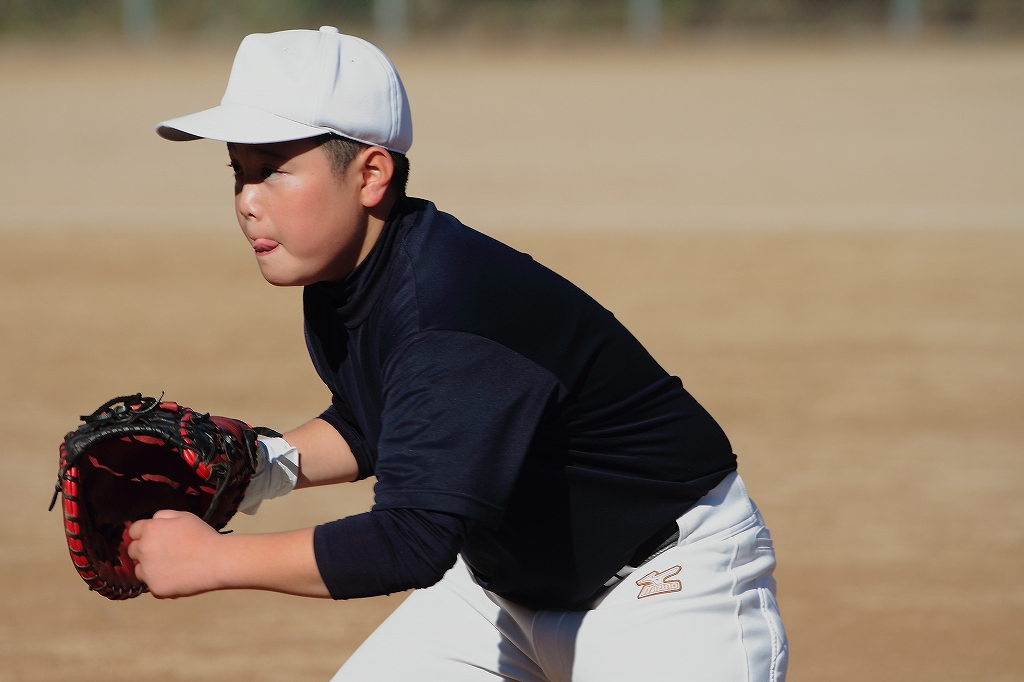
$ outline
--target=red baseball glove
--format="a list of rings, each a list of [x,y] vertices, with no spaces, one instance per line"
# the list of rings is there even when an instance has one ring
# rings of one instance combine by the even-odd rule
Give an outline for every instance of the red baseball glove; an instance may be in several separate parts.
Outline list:
[[[112,399],[87,416],[80,417],[84,423],[66,436],[61,446],[58,478],[50,510],[55,504],[58,493],[63,495],[64,525],[72,561],[89,588],[113,600],[136,597],[148,588],[136,578],[133,560],[128,557],[128,527],[134,520],[150,518],[159,509],[172,509],[194,513],[216,529],[221,530],[236,512],[255,469],[257,435],[280,435],[268,429],[254,428],[238,420],[199,413],[176,403],[137,394]]]

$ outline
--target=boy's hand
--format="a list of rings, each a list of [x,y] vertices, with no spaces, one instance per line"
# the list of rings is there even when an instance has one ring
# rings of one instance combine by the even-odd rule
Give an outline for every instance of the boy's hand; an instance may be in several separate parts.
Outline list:
[[[172,510],[156,511],[152,519],[135,521],[129,528],[129,535],[132,540],[127,549],[129,556],[136,562],[135,575],[148,586],[150,592],[157,598],[175,598],[194,595],[220,588],[217,578],[218,553],[223,537],[198,517],[190,513]]]

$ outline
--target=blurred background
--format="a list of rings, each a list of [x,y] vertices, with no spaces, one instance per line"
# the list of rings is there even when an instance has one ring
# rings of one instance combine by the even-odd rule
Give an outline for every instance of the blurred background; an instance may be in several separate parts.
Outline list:
[[[608,307],[723,425],[738,453],[741,472],[774,533],[781,609],[791,638],[791,681],[1007,682],[1024,680],[1024,416],[1024,2],[1007,0],[340,0],[34,0],[0,1],[0,468],[0,680],[326,680],[405,595],[335,603],[240,591],[163,603],[146,596],[119,604],[89,593],[68,559],[59,512],[47,513],[61,439],[83,415],[116,394],[160,394],[196,408],[286,430],[321,412],[330,398],[311,368],[302,339],[301,292],[265,284],[232,216],[231,179],[223,146],[214,142],[168,143],[152,133],[156,122],[218,104],[238,42],[249,32],[331,24],[384,45],[403,77],[415,121],[410,191],[561,272]],[[324,522],[371,506],[373,481],[288,495],[231,524],[239,532],[269,532]]]
[[[105,35],[122,29],[131,40],[145,40],[157,36],[193,37],[222,35],[227,33],[278,30],[280,26],[331,23],[359,33],[373,32],[378,39],[447,38],[471,35],[517,39],[554,35],[582,37],[627,35],[635,40],[735,31],[792,35],[829,33],[838,34],[890,30],[900,33],[933,32],[1002,35],[1019,33],[1024,25],[1024,6],[1017,0],[286,0],[6,0],[0,3],[0,30],[9,35],[51,35],[73,30]]]

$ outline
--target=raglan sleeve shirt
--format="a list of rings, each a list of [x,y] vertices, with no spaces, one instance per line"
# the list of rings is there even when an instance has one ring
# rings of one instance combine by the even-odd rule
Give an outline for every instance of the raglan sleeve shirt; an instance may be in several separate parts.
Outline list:
[[[577,599],[567,591],[577,582],[580,595],[591,590],[599,574],[579,581],[580,565],[601,563],[564,556],[556,570],[535,560],[545,546],[571,546],[571,527],[543,522],[548,508],[565,521],[573,517],[574,500],[584,500],[559,473],[575,456],[567,424],[579,392],[610,390],[605,378],[619,371],[605,360],[585,361],[615,344],[583,331],[587,325],[566,318],[576,316],[580,292],[524,256],[465,228],[426,203],[406,201],[407,215],[394,216],[366,260],[343,283],[310,285],[304,293],[307,339],[314,366],[333,394],[333,404],[320,416],[337,429],[353,450],[361,477],[376,475],[373,511],[324,524],[314,530],[314,550],[321,575],[333,598],[369,596],[435,584],[463,550],[474,570],[498,566],[519,566],[508,592],[528,591],[547,575],[565,594],[537,597],[552,603]],[[623,462],[626,477],[644,457],[628,452],[590,455],[580,450],[581,462]],[[613,318],[587,298],[588,319],[598,319],[627,345],[636,343]],[[623,533],[640,542],[665,519],[653,519]],[[672,519],[683,506],[674,502],[657,513]],[[649,374],[656,383],[671,379],[653,363]],[[647,448],[663,436],[649,434],[633,440]],[[552,306],[541,301],[550,287],[561,292]],[[625,546],[603,564],[622,566],[619,555],[631,549]],[[567,361],[579,365],[570,373],[561,370]],[[532,490],[546,492],[531,506]]]

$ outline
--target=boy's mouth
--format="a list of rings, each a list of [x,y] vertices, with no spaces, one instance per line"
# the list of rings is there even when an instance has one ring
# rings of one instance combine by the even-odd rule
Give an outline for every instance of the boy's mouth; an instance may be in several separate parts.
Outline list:
[[[253,240],[252,245],[256,254],[261,254],[268,253],[276,249],[280,242],[265,238],[260,238]]]

